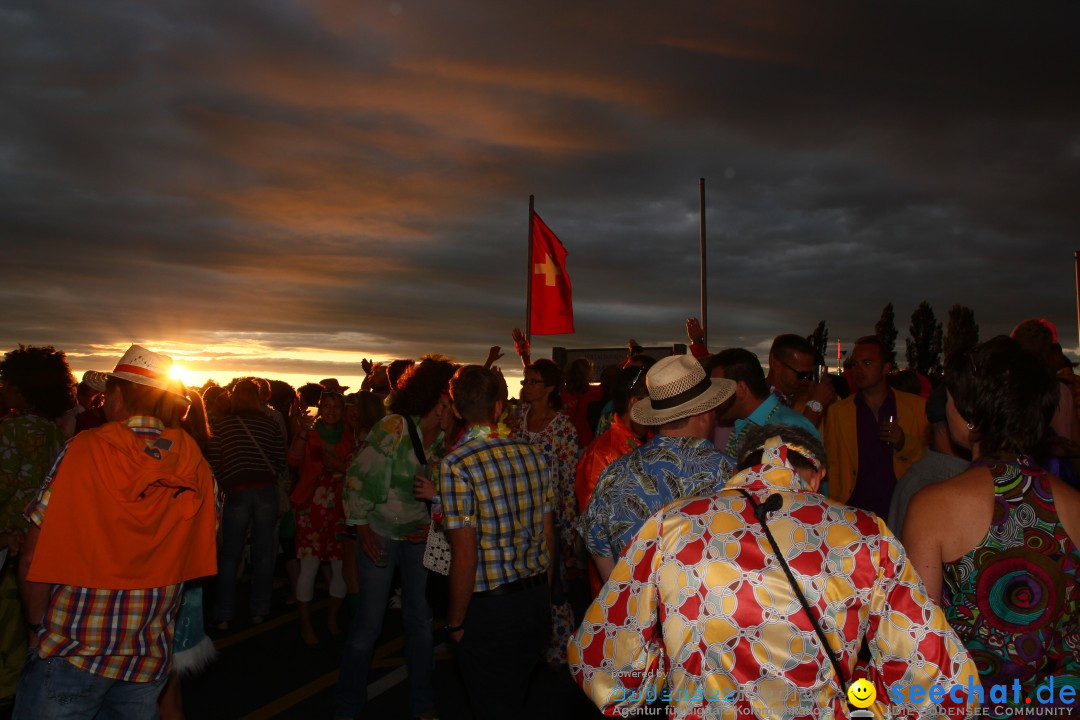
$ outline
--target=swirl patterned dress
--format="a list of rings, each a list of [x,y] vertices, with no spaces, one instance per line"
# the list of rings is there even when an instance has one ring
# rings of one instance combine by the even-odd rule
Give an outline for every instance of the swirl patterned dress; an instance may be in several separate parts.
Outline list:
[[[948,619],[976,663],[984,686],[1013,683],[1018,678],[1025,695],[1053,676],[1056,689],[1068,684],[1080,688],[1080,587],[1078,583],[1080,551],[1065,533],[1056,512],[1048,474],[1026,456],[1014,461],[987,463],[994,480],[995,504],[989,531],[983,541],[965,556],[944,566],[944,608]]]

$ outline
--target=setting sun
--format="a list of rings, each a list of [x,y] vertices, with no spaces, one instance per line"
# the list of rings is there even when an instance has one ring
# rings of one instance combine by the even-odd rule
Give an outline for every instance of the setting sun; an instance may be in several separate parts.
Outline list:
[[[200,382],[194,375],[194,374],[182,365],[174,363],[169,372],[171,377],[182,382],[186,386],[197,386]]]

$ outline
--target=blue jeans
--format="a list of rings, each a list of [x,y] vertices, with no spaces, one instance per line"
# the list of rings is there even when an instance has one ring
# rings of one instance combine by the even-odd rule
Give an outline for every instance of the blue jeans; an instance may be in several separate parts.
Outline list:
[[[60,720],[96,718],[100,720],[155,720],[159,718],[157,700],[168,676],[149,682],[129,682],[102,677],[77,668],[62,658],[40,659],[35,652],[28,659],[19,683],[12,720]]]
[[[251,616],[266,616],[270,613],[273,574],[275,557],[274,536],[278,506],[276,486],[263,487],[226,490],[222,518],[222,544],[219,554],[219,570],[217,582],[217,597],[213,614],[215,621],[231,621],[235,609],[237,574],[248,526],[251,525],[251,540],[252,588],[250,604]]]
[[[357,555],[359,578],[359,604],[344,651],[335,704],[337,717],[354,717],[362,711],[367,701],[368,672],[375,645],[380,635],[388,602],[395,565],[399,568],[402,584],[403,619],[405,638],[405,656],[409,679],[412,715],[418,715],[435,710],[432,682],[434,663],[432,632],[432,616],[426,597],[427,570],[422,563],[425,545],[393,540],[389,542],[389,560],[386,567],[377,567],[358,546]]]

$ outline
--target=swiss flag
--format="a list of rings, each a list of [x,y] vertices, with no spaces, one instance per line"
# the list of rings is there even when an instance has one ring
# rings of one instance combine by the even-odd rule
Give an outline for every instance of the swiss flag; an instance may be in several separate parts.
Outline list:
[[[534,211],[532,215],[532,239],[530,255],[530,265],[532,269],[530,330],[532,335],[549,335],[574,333],[571,283],[566,271],[566,251],[559,239]]]

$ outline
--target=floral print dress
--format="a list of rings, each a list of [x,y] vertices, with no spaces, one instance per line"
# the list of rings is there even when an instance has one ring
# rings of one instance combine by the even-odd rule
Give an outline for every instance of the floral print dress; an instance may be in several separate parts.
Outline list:
[[[578,536],[575,526],[577,515],[576,498],[574,489],[576,468],[580,453],[576,431],[568,416],[560,412],[556,414],[547,427],[538,432],[529,432],[527,422],[529,405],[523,406],[520,425],[515,433],[515,437],[521,438],[540,449],[551,471],[555,498],[555,525],[565,559],[570,560],[566,555],[568,549],[572,551]]]
[[[342,559],[341,536],[345,529],[342,495],[344,471],[333,472],[325,470],[323,463],[324,442],[317,432],[312,429],[300,466],[300,482],[292,497],[295,510],[296,534],[296,554],[298,558],[313,556],[323,560],[338,560]],[[351,432],[346,431],[334,448],[340,458],[345,459],[351,450],[353,443]]]
[[[567,415],[559,412],[544,429],[538,432],[529,432],[527,421],[529,406],[524,404],[519,427],[514,436],[530,443],[540,450],[551,471],[554,500],[554,519],[560,554],[558,585],[562,587],[563,593],[557,588],[552,597],[552,637],[544,658],[548,663],[563,664],[567,663],[567,646],[576,624],[571,606],[563,594],[568,580],[583,579],[586,560],[578,555],[579,537],[576,529],[577,509],[575,490],[576,466],[580,455],[576,429]]]

